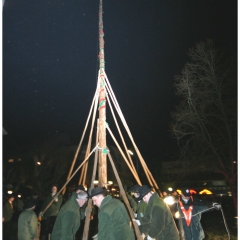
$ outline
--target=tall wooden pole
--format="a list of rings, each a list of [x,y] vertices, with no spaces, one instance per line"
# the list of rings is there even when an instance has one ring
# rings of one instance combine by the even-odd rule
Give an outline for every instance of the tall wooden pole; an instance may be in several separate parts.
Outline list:
[[[99,7],[99,64],[100,72],[99,91],[100,89],[99,98],[99,150],[99,169],[98,167],[99,186],[103,187],[107,185],[107,172],[106,149],[106,130],[105,126],[106,118],[106,95],[104,79],[105,62],[104,53],[104,43],[103,20],[102,13],[103,15],[102,6],[102,0],[100,0]]]

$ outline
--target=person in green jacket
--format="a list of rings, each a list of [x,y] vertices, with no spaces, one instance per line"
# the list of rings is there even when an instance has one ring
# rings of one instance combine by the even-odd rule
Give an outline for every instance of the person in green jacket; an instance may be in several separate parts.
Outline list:
[[[37,240],[39,236],[38,235],[38,222],[36,212],[35,214],[34,210],[36,203],[36,202],[34,199],[30,199],[25,203],[24,208],[25,210],[20,213],[18,220],[18,240]]]
[[[77,193],[73,192],[71,197],[67,201],[61,208],[55,222],[52,233],[51,240],[73,240],[75,239],[75,235],[80,226],[81,222],[81,221],[85,216],[85,214],[80,211],[79,212],[79,208],[83,206],[88,199],[88,194],[84,191]]]
[[[150,187],[146,185],[143,185],[140,190],[140,197],[143,201],[147,203],[147,208],[144,216],[141,220],[141,224],[139,220],[135,220],[138,224],[143,237],[147,239],[164,240],[179,240],[179,234],[175,223],[172,215],[169,208],[164,201],[160,198],[158,194],[152,192]]]
[[[43,203],[41,208],[41,212],[39,213],[39,217],[42,217],[41,230],[41,239],[44,240],[48,240],[49,238],[49,234],[51,234],[52,230],[54,224],[58,213],[63,201],[62,195],[60,195],[56,196],[58,188],[58,186],[57,184],[53,184],[51,190],[52,193],[46,197]],[[55,199],[54,200],[44,213],[42,213],[49,204],[53,199]]]
[[[131,192],[133,192],[134,199],[130,194],[126,193],[126,195],[131,205],[136,219],[140,220],[141,223],[141,220],[144,216],[147,206],[147,202],[146,204],[142,199],[139,199],[140,194],[139,192],[141,188],[141,186],[137,184],[133,186],[128,190]]]
[[[3,210],[2,218],[3,226],[3,236],[6,240],[10,238],[11,226],[11,222],[14,211],[13,206],[13,202],[15,199],[14,195],[12,194],[8,196],[8,200],[4,203]]]
[[[107,191],[106,188],[97,187],[92,189],[89,198],[92,198],[94,204],[99,208],[98,219],[98,231],[97,240],[135,240],[134,232],[130,225],[130,218],[126,209],[123,203],[119,200],[110,196],[110,195],[106,196]]]

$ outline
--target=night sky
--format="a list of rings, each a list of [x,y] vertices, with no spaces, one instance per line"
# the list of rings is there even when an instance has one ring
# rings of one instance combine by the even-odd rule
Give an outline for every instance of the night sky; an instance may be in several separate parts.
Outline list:
[[[99,1],[93,0],[43,0],[39,1],[21,0],[5,0],[3,11],[2,55],[3,73],[2,98],[3,118],[3,126],[8,133],[3,139],[3,150],[7,157],[21,150],[30,148],[38,143],[43,136],[52,136],[58,134],[68,135],[72,145],[77,145],[81,137],[95,91],[98,71],[98,17]],[[105,49],[105,70],[136,143],[146,162],[154,158],[169,160],[169,156],[176,147],[176,142],[169,136],[169,125],[171,121],[171,114],[177,102],[174,92],[173,84],[174,76],[180,74],[187,60],[187,53],[197,42],[212,38],[218,47],[223,47],[235,52],[237,48],[237,1],[221,0],[129,0],[103,0],[103,14]],[[110,109],[107,108],[107,121],[112,129],[114,124],[111,118]]]

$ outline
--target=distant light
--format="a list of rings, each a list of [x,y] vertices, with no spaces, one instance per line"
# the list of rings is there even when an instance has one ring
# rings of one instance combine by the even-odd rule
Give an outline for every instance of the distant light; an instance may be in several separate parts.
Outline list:
[[[234,164],[236,164],[236,161],[233,161]]]
[[[168,196],[164,198],[164,202],[169,205],[173,205],[176,201],[174,197],[172,196]]]
[[[98,184],[99,181],[98,180],[94,180],[93,182],[94,184]]]
[[[203,189],[203,190],[198,193],[201,194],[209,194],[207,195],[212,194],[214,194],[212,192],[206,189]]]
[[[181,195],[181,190],[179,189],[175,190],[177,191],[177,193]]]
[[[111,184],[109,185],[113,184],[113,181],[108,181],[108,184]]]
[[[40,163],[38,160],[37,165],[41,165],[41,161]]]
[[[21,198],[21,194],[18,194],[18,198]]]
[[[174,188],[170,187],[168,189],[170,192],[174,190],[172,189]]]
[[[21,158],[19,158],[16,160],[21,161]]]
[[[113,191],[116,191],[116,189],[114,188],[110,189]]]
[[[14,162],[14,159],[9,159],[8,162],[10,163]]]
[[[9,194],[12,194],[12,191],[10,190],[9,189],[7,193]]]
[[[127,150],[130,155],[134,155],[134,154],[131,150]]]

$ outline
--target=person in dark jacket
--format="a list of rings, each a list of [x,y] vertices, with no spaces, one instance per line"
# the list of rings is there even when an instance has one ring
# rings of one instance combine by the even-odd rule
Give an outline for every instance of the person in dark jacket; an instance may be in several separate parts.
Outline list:
[[[107,191],[106,188],[96,187],[91,190],[91,195],[88,197],[93,199],[93,204],[99,208],[98,219],[98,229],[97,240],[135,240],[134,233],[130,226],[130,219],[127,211],[123,203],[119,200],[111,197],[110,195],[106,196]]]
[[[147,203],[145,203],[142,199],[138,199],[140,195],[139,190],[140,192],[141,186],[137,184],[133,186],[128,190],[131,192],[133,192],[134,199],[130,194],[126,193],[126,195],[131,205],[136,219],[140,219],[139,220],[144,217],[145,212],[147,207]]]
[[[34,210],[36,203],[36,202],[34,199],[30,199],[25,203],[24,208],[25,210],[20,213],[18,220],[18,240],[37,240],[39,236],[38,235],[38,222],[36,212],[35,214]]]
[[[12,194],[8,196],[8,200],[5,203],[3,207],[2,222],[3,220],[3,236],[5,240],[9,239],[11,230],[11,222],[14,211],[13,206],[13,202],[15,199],[14,194],[13,196]]]
[[[41,212],[39,213],[39,217],[43,219],[41,225],[41,239],[44,240],[48,240],[49,238],[49,234],[51,234],[52,230],[54,224],[58,213],[63,201],[62,195],[55,196],[57,193],[58,188],[57,184],[54,184],[52,187],[51,191],[52,193],[46,197],[43,203],[41,208]],[[43,214],[42,213],[49,204],[54,198],[54,200],[51,204]]]
[[[140,197],[143,201],[147,203],[147,208],[144,217],[140,220],[135,220],[139,224],[139,228],[142,234],[143,238],[147,239],[166,240],[179,240],[179,234],[175,223],[172,215],[168,207],[165,203],[159,196],[157,193],[151,192],[151,188],[147,185],[143,185],[140,190]]]
[[[88,199],[88,195],[86,192],[82,191],[83,192],[77,193],[73,192],[71,197],[67,201],[61,208],[54,225],[51,238],[53,240],[73,240],[75,239],[75,235],[80,226],[81,222],[81,220],[86,216],[80,210],[79,212],[79,208],[83,206]]]
[[[217,203],[213,203],[208,201],[203,201],[199,199],[193,197],[192,193],[190,188],[184,188],[181,190],[181,194],[178,201],[175,205],[175,217],[178,219],[180,228],[179,228],[181,235],[181,239],[190,240],[194,239],[195,240],[201,240],[205,238],[205,236],[200,220],[201,222],[201,214],[204,212],[211,210],[217,209],[217,210],[221,209],[221,205]]]

